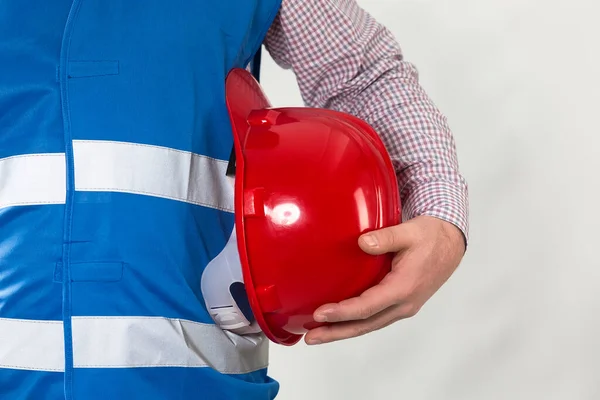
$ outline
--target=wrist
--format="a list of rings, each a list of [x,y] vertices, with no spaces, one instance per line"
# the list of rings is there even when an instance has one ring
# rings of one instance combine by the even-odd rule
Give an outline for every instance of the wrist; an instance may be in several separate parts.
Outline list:
[[[455,249],[462,254],[466,253],[467,244],[467,240],[465,235],[463,231],[456,225],[448,221],[439,219],[442,227],[443,235],[447,238],[449,242],[451,247]]]

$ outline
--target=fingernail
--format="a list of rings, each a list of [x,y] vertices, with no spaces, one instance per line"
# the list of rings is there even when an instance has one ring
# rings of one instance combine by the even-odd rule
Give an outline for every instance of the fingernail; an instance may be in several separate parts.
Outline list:
[[[320,314],[316,314],[314,318],[316,322],[327,322],[327,316],[324,314],[318,313]]]
[[[334,309],[325,309],[315,314],[314,318],[316,322],[327,322],[328,318],[328,314],[331,314],[333,310]]]
[[[322,341],[321,341],[317,339],[312,339],[307,341],[308,345],[318,345],[322,344]]]
[[[366,235],[362,237],[364,241],[369,247],[377,247],[378,243],[375,237],[371,235]]]

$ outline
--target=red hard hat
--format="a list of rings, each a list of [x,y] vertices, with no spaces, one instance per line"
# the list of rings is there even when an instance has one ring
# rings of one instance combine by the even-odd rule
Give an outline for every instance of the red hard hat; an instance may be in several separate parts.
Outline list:
[[[380,138],[368,124],[350,115],[330,110],[307,108],[272,108],[258,83],[250,73],[242,69],[235,69],[228,74],[226,82],[226,101],[233,127],[235,150],[235,231],[247,297],[257,323],[268,338],[275,343],[290,345],[297,343],[308,330],[321,325],[313,320],[313,312],[321,305],[354,297],[376,284],[391,270],[391,255],[374,256],[366,254],[358,247],[358,238],[363,233],[400,223],[401,210],[396,175],[390,158]]]

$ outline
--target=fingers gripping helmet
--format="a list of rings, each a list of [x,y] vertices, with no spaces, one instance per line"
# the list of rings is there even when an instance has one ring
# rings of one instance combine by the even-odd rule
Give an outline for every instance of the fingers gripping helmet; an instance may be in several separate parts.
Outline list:
[[[296,344],[308,330],[323,324],[314,322],[311,314],[321,305],[354,297],[376,284],[391,270],[391,255],[372,256],[365,253],[358,247],[358,238],[363,233],[400,223],[401,208],[395,171],[385,147],[375,131],[364,121],[347,114],[330,110],[310,108],[272,108],[257,81],[247,70],[235,69],[228,74],[226,82],[226,99],[234,134],[234,150],[232,157],[235,174],[235,225],[229,241],[222,252],[208,265],[202,279],[202,288],[206,304],[217,324],[226,329],[243,334],[262,331],[273,342],[285,345]]]

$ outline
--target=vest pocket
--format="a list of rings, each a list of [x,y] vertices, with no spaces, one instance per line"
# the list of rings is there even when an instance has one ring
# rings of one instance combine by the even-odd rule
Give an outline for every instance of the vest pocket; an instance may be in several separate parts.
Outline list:
[[[117,282],[121,280],[123,275],[124,263],[120,262],[86,262],[84,263],[72,263],[70,273],[72,282]],[[63,275],[63,266],[61,262],[56,265],[55,277],[54,281],[62,281]]]
[[[70,61],[68,64],[68,78],[77,78],[94,77],[112,75],[119,75],[119,61]]]

